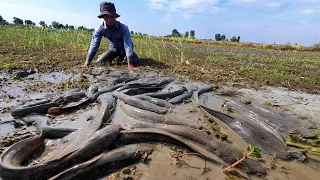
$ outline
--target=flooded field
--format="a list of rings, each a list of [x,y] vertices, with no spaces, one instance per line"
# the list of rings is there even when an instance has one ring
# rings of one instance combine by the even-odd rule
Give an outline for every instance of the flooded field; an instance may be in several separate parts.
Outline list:
[[[250,89],[240,84],[222,85],[188,81],[155,73],[139,71],[116,70],[100,66],[91,68],[85,72],[66,73],[62,71],[48,73],[28,72],[21,70],[1,73],[0,102],[0,119],[1,157],[0,178],[19,179],[15,173],[20,172],[20,176],[34,174],[30,179],[34,178],[39,172],[50,174],[48,177],[39,175],[37,179],[77,179],[88,176],[89,179],[215,179],[317,179],[320,174],[320,152],[319,148],[320,138],[320,95],[291,91],[281,88],[268,87],[259,89]],[[244,160],[230,172],[224,172],[223,170],[243,157],[249,145],[257,146],[262,152],[262,156]],[[40,147],[24,153],[22,147],[29,149],[28,140]],[[136,149],[134,158],[129,152]],[[127,145],[139,143],[137,147]],[[178,96],[183,98],[179,100],[173,99]],[[16,152],[15,157],[11,155],[12,151]]]

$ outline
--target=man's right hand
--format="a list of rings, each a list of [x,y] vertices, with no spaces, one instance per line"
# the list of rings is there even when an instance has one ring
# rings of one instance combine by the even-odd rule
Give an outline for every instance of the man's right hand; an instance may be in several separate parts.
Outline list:
[[[127,57],[128,69],[132,70],[136,70],[135,66],[134,68],[132,57]]]
[[[84,69],[89,68],[89,63],[87,61],[80,67]]]

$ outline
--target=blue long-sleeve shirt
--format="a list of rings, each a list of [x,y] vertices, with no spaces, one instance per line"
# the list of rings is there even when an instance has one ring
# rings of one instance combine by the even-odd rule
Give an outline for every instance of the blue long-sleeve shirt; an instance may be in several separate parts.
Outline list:
[[[110,43],[109,45],[109,49],[114,51],[122,49],[124,49],[127,57],[129,57],[133,56],[133,42],[132,42],[128,26],[123,23],[119,21],[116,21],[114,27],[109,29],[104,21],[97,27],[93,35],[87,57],[87,61],[90,63],[96,54],[99,48],[101,40],[103,36],[109,39]]]

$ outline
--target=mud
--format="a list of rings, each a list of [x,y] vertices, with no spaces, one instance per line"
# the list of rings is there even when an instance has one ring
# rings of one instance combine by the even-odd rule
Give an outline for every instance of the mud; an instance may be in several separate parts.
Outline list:
[[[285,113],[291,114],[293,116],[299,121],[306,123],[307,126],[309,122],[313,123],[320,124],[320,96],[317,94],[309,94],[301,92],[292,91],[282,88],[267,87],[261,90],[247,89],[243,88],[238,90],[239,94],[239,98],[250,99],[254,100],[254,104],[262,106],[264,111],[268,112],[277,111],[277,113],[285,115]]]
[[[134,179],[225,179],[229,178],[236,179],[245,179],[242,177],[249,177],[253,179],[315,179],[319,178],[320,157],[306,153],[308,158],[305,162],[295,161],[281,161],[270,155],[264,153],[259,163],[267,169],[267,175],[262,177],[243,174],[243,176],[222,173],[222,167],[210,162],[206,162],[201,156],[189,154],[188,150],[172,145],[153,143],[154,151],[149,156],[148,164],[140,163],[130,166],[132,170],[128,175],[122,169],[105,177],[104,179],[117,179],[127,177]],[[34,100],[57,97],[71,89],[67,88],[58,89],[57,85],[86,77],[94,81],[97,86],[101,89],[119,77],[127,77],[152,78],[156,79],[165,78],[163,75],[154,73],[136,72],[107,69],[99,67],[91,69],[88,77],[80,73],[72,74],[61,72],[56,72],[45,74],[32,74],[18,81],[13,79],[12,75],[2,72],[1,76],[6,80],[1,81],[0,94],[0,135],[2,139],[15,132],[15,138],[23,137],[28,132],[36,132],[36,128],[32,126],[23,126],[18,129],[14,127],[14,119],[10,113],[11,109],[18,106]],[[223,99],[232,99],[236,101],[245,100],[250,100],[251,107],[259,108],[268,113],[273,113],[286,119],[285,125],[292,125],[302,127],[311,132],[319,129],[320,95],[315,95],[284,90],[279,88],[268,88],[259,90],[241,88],[232,88],[236,94],[222,95],[220,101],[208,101],[208,106],[213,107],[223,113],[231,115],[233,113],[221,105],[226,104]],[[89,105],[69,114],[68,113],[45,115],[50,118],[50,126],[56,127],[75,128],[80,130],[65,138],[57,139],[47,139],[42,154],[32,160],[35,164],[56,158],[64,147],[85,132],[102,106],[95,102]],[[197,102],[192,99],[176,105],[168,110],[165,116],[179,117],[175,120],[197,126],[199,130],[219,139],[218,133],[223,133],[227,135],[226,142],[240,149],[245,150],[249,143],[238,136],[232,129],[218,119],[199,109]],[[209,84],[197,82],[182,82],[177,79],[165,87],[161,92],[171,92],[185,88],[189,90],[195,91]],[[129,124],[142,122],[129,116],[120,108],[121,104],[127,106],[121,100],[117,100],[117,105],[111,121],[118,124]],[[23,89],[36,82],[45,82],[46,86],[39,91],[30,92]],[[205,96],[214,96],[214,92],[206,92]],[[289,146],[288,148],[293,151],[301,151]],[[2,151],[10,147],[1,145]],[[290,128],[279,132],[289,132]],[[281,134],[284,138],[287,134]],[[207,170],[203,172],[205,165]]]

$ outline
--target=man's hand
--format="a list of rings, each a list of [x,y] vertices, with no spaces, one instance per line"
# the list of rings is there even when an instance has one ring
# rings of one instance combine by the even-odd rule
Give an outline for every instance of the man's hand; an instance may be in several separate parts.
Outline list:
[[[136,70],[136,67],[133,66],[132,57],[127,57],[128,69],[132,70]]]
[[[84,69],[89,68],[89,62],[88,61],[84,61],[86,62],[80,67]]]
[[[137,68],[132,65],[133,64],[128,63],[128,69],[133,70],[137,70]]]

